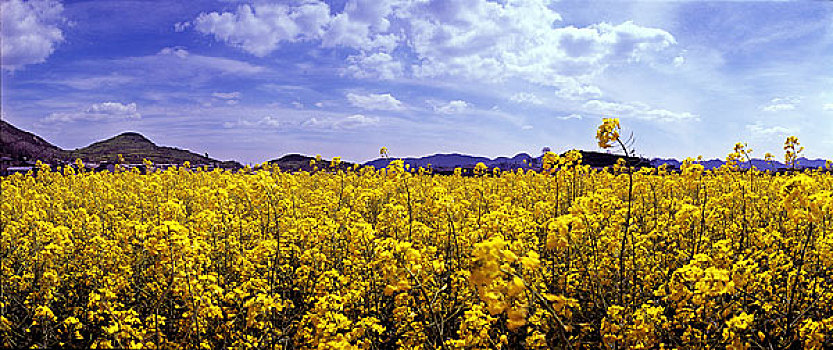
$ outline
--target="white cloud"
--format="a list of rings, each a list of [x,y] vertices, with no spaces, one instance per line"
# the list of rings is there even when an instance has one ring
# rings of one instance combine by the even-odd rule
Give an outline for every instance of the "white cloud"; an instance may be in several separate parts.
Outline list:
[[[348,93],[346,96],[352,105],[361,108],[368,110],[386,110],[391,111],[402,110],[403,108],[402,102],[398,100],[390,94],[377,94],[361,95],[353,93]]]
[[[560,88],[556,91],[556,95],[562,99],[573,100],[585,100],[598,98],[602,96],[602,92],[598,86],[581,84],[572,79],[569,79],[560,84]]]
[[[417,13],[413,22],[418,24],[412,34],[413,48],[420,56],[420,63],[415,68],[417,75],[431,77],[447,75],[453,75],[482,80],[501,81],[510,78],[520,78],[537,84],[557,86],[567,77],[585,79],[602,71],[610,65],[649,60],[651,55],[661,52],[675,43],[673,36],[663,30],[643,27],[627,22],[617,25],[602,23],[580,28],[551,26],[561,18],[541,1],[532,1],[502,5],[492,2],[481,1],[469,8],[462,8],[451,16],[471,19],[463,20],[437,21],[431,13]]]
[[[56,45],[64,40],[63,34],[58,25],[64,21],[62,15],[63,7],[60,2],[52,0],[33,0],[25,2],[20,0],[12,0],[0,2],[0,20],[2,27],[0,31],[0,50],[2,58],[2,68],[11,71],[22,68],[24,65],[42,63],[54,52]]]
[[[91,90],[103,87],[110,87],[122,85],[130,83],[136,80],[136,78],[118,74],[111,74],[102,76],[82,77],[70,78],[63,80],[57,80],[47,81],[47,83],[51,83],[69,86],[70,87],[81,90]]]
[[[60,123],[79,121],[115,121],[129,119],[136,119],[141,118],[141,114],[138,112],[136,103],[123,104],[118,102],[104,102],[100,103],[96,103],[84,110],[79,112],[61,113],[53,113],[45,118],[44,122],[62,122]]]
[[[453,100],[446,103],[442,103],[438,104],[434,101],[429,101],[433,106],[433,108],[436,113],[447,114],[458,114],[464,112],[472,106],[472,105],[462,100]]]
[[[833,103],[827,103],[829,104],[824,104],[822,108],[826,111],[833,111]]]
[[[357,78],[373,78],[389,80],[402,76],[404,72],[403,64],[401,62],[394,60],[392,56],[387,53],[379,52],[368,55],[365,54],[353,55],[347,58],[348,67],[344,70],[350,75]]]
[[[768,105],[761,107],[761,110],[767,112],[772,112],[791,111],[796,109],[796,105],[800,103],[800,98],[792,97],[787,97],[785,98],[773,98]]]
[[[322,129],[351,129],[376,125],[380,122],[378,117],[371,117],[360,114],[355,114],[350,116],[342,118],[323,118],[313,117],[301,123],[302,127]]]
[[[359,51],[347,58],[345,72],[357,78],[377,78],[390,79],[408,74],[420,77],[454,76],[478,80],[500,81],[516,78],[543,85],[560,87],[569,78],[585,81],[612,65],[654,60],[659,55],[664,63],[672,59],[666,49],[676,44],[674,37],[662,29],[643,27],[628,21],[620,24],[600,23],[579,28],[571,26],[558,27],[561,16],[550,8],[548,0],[500,1],[479,0],[426,2],[422,1],[348,0],[342,12],[330,14],[328,5],[318,0],[308,0],[290,5],[260,4],[239,6],[235,11],[203,13],[193,21],[196,30],[257,56],[265,56],[278,49],[280,44],[317,40],[324,47],[346,47]]]
[[[258,120],[252,121],[240,119],[235,122],[226,122],[222,125],[226,128],[262,128],[260,127],[277,128],[284,125],[277,117],[266,116]]]
[[[145,68],[149,68],[153,69],[157,68],[164,69],[169,72],[173,72],[177,75],[182,75],[194,73],[203,73],[207,70],[217,72],[224,74],[247,75],[257,74],[265,72],[266,68],[241,61],[218,57],[205,56],[191,53],[186,49],[182,47],[166,47],[161,50],[155,55],[139,57],[134,57],[122,60],[126,63],[138,63]],[[170,67],[177,67],[177,70],[171,70]]]
[[[795,110],[795,106],[794,104],[786,103],[781,103],[777,104],[773,104],[769,105],[763,107],[762,110],[766,112],[773,112],[788,111]]]
[[[242,61],[220,57],[205,56],[192,53],[182,47],[166,47],[154,54],[110,59],[82,60],[74,64],[85,69],[74,72],[66,76],[38,82],[42,83],[63,85],[82,90],[110,89],[130,84],[182,87],[191,92],[194,87],[203,85],[216,86],[213,80],[220,80],[229,76],[242,77],[263,77],[273,72],[269,69]],[[190,98],[195,94],[183,94]],[[172,95],[184,96],[170,91]],[[164,99],[157,95],[156,100]]]
[[[120,115],[138,116],[136,103],[123,104],[116,102],[104,102],[100,103],[94,104],[86,110],[89,113],[97,114]]]
[[[564,116],[558,117],[558,119],[565,120],[572,120],[570,119],[580,120],[584,118],[579,114],[576,114],[574,113]]]
[[[511,96],[509,99],[512,103],[523,104],[542,105],[543,101],[534,94],[525,92],[520,92]]]
[[[679,67],[683,65],[685,62],[685,58],[682,56],[678,56],[673,59],[673,64],[675,67]]]
[[[798,130],[791,128],[784,127],[780,126],[772,126],[768,127],[764,126],[759,122],[752,124],[746,125],[747,130],[755,137],[766,137],[783,136],[792,135],[796,134]]]
[[[336,121],[335,128],[352,128],[364,126],[374,125],[379,123],[379,117],[370,117],[363,115],[359,114],[355,114],[337,122]]]
[[[329,5],[319,1],[306,1],[296,6],[290,6],[283,4],[257,4],[253,6],[246,4],[240,5],[235,12],[219,12],[202,13],[193,21],[193,25],[196,30],[205,34],[213,35],[215,39],[240,48],[258,57],[262,57],[277,49],[281,41],[294,42],[320,38],[326,25],[330,22]]]
[[[175,32],[183,32],[189,28],[192,25],[191,22],[186,21],[184,22],[178,22],[174,24],[174,28]]]
[[[212,93],[212,96],[218,98],[226,100],[240,99],[241,93],[237,91],[233,91],[235,92],[226,92],[228,93],[220,92],[216,92]]]
[[[162,56],[175,56],[179,58],[183,59],[187,58],[190,54],[188,50],[182,47],[165,47],[159,51],[157,55]]]
[[[686,112],[674,112],[667,110],[654,108],[641,102],[623,103],[595,100],[589,100],[582,105],[586,112],[600,115],[618,117],[661,121],[665,122],[678,121],[700,121],[699,116]]]

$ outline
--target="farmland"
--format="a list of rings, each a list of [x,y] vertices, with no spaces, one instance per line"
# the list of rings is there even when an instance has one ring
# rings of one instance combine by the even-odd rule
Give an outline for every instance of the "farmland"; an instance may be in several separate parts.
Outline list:
[[[579,153],[545,156],[545,170],[504,172],[479,166],[474,177],[438,176],[394,161],[385,169],[343,170],[331,164],[316,164],[316,170],[291,173],[267,165],[258,172],[192,171],[187,166],[145,174],[133,171],[91,173],[65,168],[63,174],[44,169],[35,176],[16,175],[2,178],[0,313],[2,347],[237,348],[427,348],[461,349],[484,348],[823,348],[833,344],[833,175],[820,169],[782,174],[738,170],[746,151],[740,144],[728,165],[710,171],[688,159],[677,173],[661,168],[595,170],[581,164]],[[616,145],[618,124],[599,127],[600,146]]]

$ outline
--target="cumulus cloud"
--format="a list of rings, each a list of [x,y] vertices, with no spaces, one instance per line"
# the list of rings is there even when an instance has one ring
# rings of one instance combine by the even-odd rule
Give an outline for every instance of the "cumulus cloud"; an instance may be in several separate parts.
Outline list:
[[[453,100],[446,103],[437,103],[433,101],[428,101],[433,105],[433,109],[436,113],[445,114],[457,114],[462,113],[469,109],[472,105],[462,100]]]
[[[379,52],[368,55],[364,54],[352,55],[346,59],[348,65],[345,70],[347,74],[357,78],[372,78],[390,80],[403,75],[404,71],[403,65],[400,61],[394,60],[390,54],[382,52]]]
[[[699,121],[699,116],[688,112],[675,112],[663,109],[654,108],[641,102],[623,103],[598,100],[589,100],[582,105],[585,111],[589,113],[611,116],[668,122],[675,121]]]
[[[436,1],[348,0],[341,12],[330,14],[330,6],[319,0],[309,0],[290,4],[271,4],[239,5],[235,11],[202,13],[193,22],[193,27],[200,32],[257,56],[265,56],[279,48],[280,44],[302,41],[317,41],[322,47],[346,47],[359,52],[347,57],[345,73],[358,78],[377,78],[390,79],[409,74],[418,77],[455,76],[479,80],[499,81],[516,78],[544,85],[560,87],[566,78],[583,79],[599,73],[611,65],[653,60],[655,56],[663,57],[663,62],[673,61],[667,49],[676,44],[675,38],[665,30],[640,26],[632,22],[593,24],[585,27],[557,26],[562,17],[550,8],[547,0],[534,0],[501,2],[484,0],[456,1]]]
[[[283,4],[257,4],[253,6],[246,4],[239,5],[235,12],[222,12],[201,13],[192,23],[193,27],[200,32],[214,36],[215,40],[224,42],[257,56],[262,57],[277,49],[281,41],[294,42],[320,38],[324,31],[324,27],[330,22],[329,7],[326,3],[318,1],[306,1],[294,6]]]
[[[523,104],[542,105],[543,101],[534,94],[525,92],[520,92],[511,96],[509,99],[512,103]]]
[[[379,123],[379,118],[367,116],[360,114],[356,114],[341,118],[335,118],[327,117],[323,118],[313,117],[301,123],[302,127],[321,129],[351,129],[375,125]]]
[[[60,2],[52,0],[33,0],[24,2],[20,0],[12,0],[0,2],[0,20],[2,27],[0,34],[0,52],[2,52],[2,68],[11,71],[19,69],[26,65],[41,63],[54,52],[56,45],[64,40],[63,34],[58,25],[64,22],[63,14],[63,7]]]
[[[123,104],[118,102],[103,102],[94,104],[82,111],[65,113],[53,113],[45,118],[45,122],[56,122],[63,123],[79,121],[116,121],[130,119],[136,119],[141,118],[141,114],[138,112],[136,103]]]
[[[770,126],[768,127],[763,125],[759,122],[752,124],[746,125],[746,129],[755,137],[765,137],[782,136],[793,135],[797,133],[796,129],[779,126]]]
[[[768,112],[772,112],[791,111],[796,109],[796,107],[800,102],[800,98],[792,97],[787,97],[785,98],[774,98],[766,105],[760,108],[763,111]]]
[[[394,111],[403,109],[402,102],[397,99],[390,94],[375,94],[361,95],[353,93],[348,93],[346,96],[352,105],[367,110],[383,110]]]

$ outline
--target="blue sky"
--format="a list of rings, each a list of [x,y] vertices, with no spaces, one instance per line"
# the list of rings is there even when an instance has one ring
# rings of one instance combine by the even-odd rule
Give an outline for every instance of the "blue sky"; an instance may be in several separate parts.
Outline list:
[[[767,151],[780,156],[785,137],[797,135],[810,158],[833,158],[833,1],[773,2],[468,0],[226,1],[36,1],[2,0],[2,118],[65,148],[76,148],[127,131],[138,131],[159,144],[185,148],[217,158],[256,163],[294,152],[363,161],[377,157],[379,148],[386,145],[394,157],[456,152],[493,157],[526,152],[535,155],[546,145],[557,152],[573,148],[596,150],[595,129],[603,117],[619,117],[627,134],[634,133],[636,152],[648,157],[725,156],[736,142],[747,142],[759,158]]]

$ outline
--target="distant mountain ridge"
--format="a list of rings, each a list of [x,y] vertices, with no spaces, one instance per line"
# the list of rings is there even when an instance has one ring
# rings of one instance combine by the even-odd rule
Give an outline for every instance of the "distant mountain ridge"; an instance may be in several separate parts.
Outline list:
[[[61,162],[69,163],[79,158],[87,162],[115,162],[121,153],[126,163],[141,163],[144,158],[158,164],[181,164],[187,161],[194,165],[211,164],[226,168],[241,168],[241,164],[235,161],[221,161],[183,149],[157,145],[139,133],[133,132],[126,132],[75,150],[65,150],[50,143],[35,134],[20,129],[0,119],[0,157],[10,158],[15,162],[39,160],[50,163]],[[431,168],[440,172],[452,170],[456,168],[473,168],[478,163],[482,163],[491,168],[499,168],[503,170],[528,169],[540,169],[542,156],[533,157],[526,153],[519,153],[512,157],[500,157],[492,158],[454,153],[443,153],[426,156],[401,158],[404,162],[413,168]],[[316,158],[299,154],[288,154],[272,160],[268,163],[276,164],[285,171],[311,170],[310,161]],[[595,167],[605,167],[613,165],[625,156],[616,154],[588,151],[581,151],[583,163]],[[657,167],[664,164],[677,168],[682,164],[681,160],[656,158],[651,159],[632,157],[627,159],[629,163],[639,167],[646,166]],[[770,162],[754,158],[751,163],[760,170],[776,170],[785,168],[784,163],[776,161]],[[801,157],[798,161],[798,168],[817,168],[826,166],[826,160]],[[383,168],[396,158],[377,158],[361,165]],[[718,159],[699,161],[707,169],[713,169],[724,165],[725,161]],[[342,162],[340,168],[345,169],[353,166],[353,163]],[[329,161],[323,159],[319,167],[329,166]],[[740,168],[749,168],[749,162],[741,162]]]
[[[777,161],[766,161],[761,159],[753,158],[751,161],[751,165],[760,170],[775,170],[787,168],[784,163]],[[822,159],[809,159],[805,157],[801,157],[797,159],[797,168],[815,168],[824,167],[826,164],[826,160]],[[671,159],[653,158],[650,162],[652,166],[657,167],[664,164],[678,168],[682,165],[682,161]],[[719,159],[712,159],[710,160],[704,160],[696,163],[703,165],[705,169],[714,169],[724,165],[726,162]],[[750,167],[750,162],[744,161],[739,163],[739,167],[743,169],[747,169]]]
[[[402,158],[405,164],[413,168],[426,168],[430,167],[436,170],[452,170],[456,168],[472,168],[479,162],[491,168],[497,167],[502,170],[535,169],[541,167],[542,156],[533,157],[526,153],[520,153],[512,157],[503,157],[491,158],[455,153],[449,154],[438,154],[421,157],[414,157]],[[620,159],[626,159],[631,164],[638,166],[646,166],[650,164],[649,160],[635,157],[626,158],[622,155],[589,151],[579,151],[582,155],[582,162],[593,167],[601,167],[612,166]],[[385,167],[396,158],[379,158],[363,164],[381,168]]]
[[[72,150],[65,150],[58,147],[29,132],[21,130],[7,122],[0,120],[0,156],[11,158],[16,161],[31,160],[39,160],[50,163],[60,162],[69,163],[79,158],[86,162],[114,162],[118,160],[118,155],[121,154],[125,162],[139,164],[145,159],[157,164],[181,164],[187,161],[194,165],[203,164],[215,164],[222,167],[242,167],[237,161],[221,161],[186,150],[173,147],[159,146],[137,132],[126,132],[102,141],[96,142],[88,146]]]
[[[3,120],[0,120],[0,157],[8,157],[16,160],[29,159],[38,159],[46,161],[53,161],[63,159],[68,156],[66,151],[46,141],[40,137],[32,133],[20,129]]]
[[[479,156],[474,156],[456,153],[437,154],[420,157],[411,157],[401,158],[406,164],[413,168],[430,168],[437,170],[452,170],[456,168],[470,168],[481,162],[491,168],[497,167],[503,170],[528,169],[540,168],[542,156],[533,157],[525,153],[520,153],[511,158],[505,157],[490,158]],[[582,163],[595,167],[606,167],[614,165],[618,159],[624,159],[623,155],[590,151],[580,151],[582,155]],[[632,157],[627,160],[637,167],[647,166],[656,167],[665,164],[674,168],[678,168],[683,164],[681,160],[657,158],[652,159]],[[776,161],[771,162],[760,159],[752,159],[751,163],[759,170],[776,170],[786,168],[784,163]],[[826,159],[809,159],[801,156],[798,160],[798,168],[817,168],[826,166]],[[379,158],[363,163],[376,168],[384,168],[392,161],[399,158]],[[698,161],[706,169],[715,169],[725,164],[724,160],[717,159]],[[743,169],[749,169],[750,162],[742,162],[738,165]]]
[[[520,168],[529,169],[536,159],[525,153],[520,153],[511,158],[505,157],[499,157],[492,159],[485,157],[473,156],[456,153],[438,154],[416,158],[414,157],[402,158],[403,162],[413,168],[428,168],[429,166],[433,169],[442,170],[452,170],[459,167],[463,168],[472,167],[481,162],[490,167],[498,167],[502,169],[515,169]],[[379,158],[364,163],[364,165],[380,168],[387,167],[391,161],[397,158]]]

